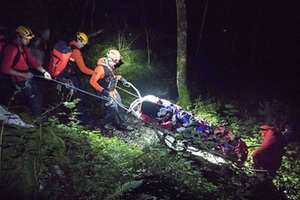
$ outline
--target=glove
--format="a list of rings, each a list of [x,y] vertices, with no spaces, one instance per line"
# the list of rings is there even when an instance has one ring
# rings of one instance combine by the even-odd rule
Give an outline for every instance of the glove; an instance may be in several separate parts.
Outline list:
[[[52,79],[50,74],[46,71],[43,73],[45,78],[49,80],[51,80]]]
[[[128,82],[125,78],[122,77],[120,80],[124,86],[129,87],[130,87],[129,83]]]
[[[126,85],[127,81],[126,79],[122,77],[120,80],[124,85],[125,83]]]
[[[107,97],[111,96],[110,95],[108,91],[103,89],[101,93],[103,96]]]

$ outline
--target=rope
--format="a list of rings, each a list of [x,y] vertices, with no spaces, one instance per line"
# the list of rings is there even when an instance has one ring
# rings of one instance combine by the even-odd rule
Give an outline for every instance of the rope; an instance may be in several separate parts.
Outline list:
[[[67,87],[68,90],[69,88],[69,92],[67,96],[66,95],[66,100],[69,101],[71,101],[72,97],[74,93],[74,89]],[[71,86],[75,87],[73,83],[70,79],[64,79],[62,80],[63,82],[64,83],[68,85],[72,85]]]
[[[74,89],[74,91],[78,91],[84,93],[93,97],[100,98],[98,99],[104,100],[110,102],[112,98],[113,99],[116,103],[116,104],[128,112],[130,112],[132,111],[131,107],[127,108],[122,104],[118,103],[115,99],[111,97],[111,98],[104,98],[95,94],[91,93],[81,89],[77,88],[72,85],[68,84],[65,83],[54,79],[50,79],[50,81],[52,81],[62,85],[68,88]],[[127,83],[123,85],[127,87],[132,87],[137,93],[139,95],[135,95],[123,89],[121,89],[128,93],[132,94],[132,95],[141,99],[141,96],[139,92],[131,83],[127,82]],[[45,79],[45,77],[44,76],[34,75],[34,77]],[[120,89],[120,87],[117,88]]]
[[[130,82],[125,82],[127,83],[123,84],[124,86],[129,88],[130,87],[131,87],[135,90],[138,95],[136,95],[132,93],[117,86],[117,88],[122,90],[133,96],[137,97],[140,102],[141,96],[139,92]],[[132,110],[132,105],[131,107],[132,103],[129,107],[130,108],[126,108],[123,104],[118,104],[118,102],[116,102],[119,106],[125,110],[126,110],[127,113],[130,113]],[[134,111],[133,113],[135,113]]]
[[[132,93],[118,86],[117,87],[117,88],[135,97],[139,98],[139,96]]]
[[[62,85],[68,88],[70,88],[86,94],[100,99],[102,100],[109,101],[111,100],[107,98],[104,98],[95,94],[91,93],[81,89],[75,87],[69,84],[64,83],[60,81],[53,79],[49,80],[52,81]],[[45,79],[45,77],[43,76],[34,75],[34,77]]]

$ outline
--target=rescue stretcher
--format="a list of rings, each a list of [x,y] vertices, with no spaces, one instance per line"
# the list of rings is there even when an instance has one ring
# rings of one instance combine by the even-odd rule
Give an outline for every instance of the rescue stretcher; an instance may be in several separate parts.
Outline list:
[[[213,129],[212,125],[204,120],[194,116],[190,113],[184,111],[181,107],[166,100],[150,95],[142,97],[137,89],[131,84],[131,83],[127,83],[138,93],[138,98],[131,103],[128,111],[130,112],[139,119],[150,125],[155,130],[159,137],[167,147],[175,151],[188,151],[195,155],[201,156],[203,158],[215,163],[224,163],[233,162],[242,164],[247,160],[248,152],[248,147],[242,139],[235,135],[230,131],[225,131],[225,127],[218,127]],[[174,106],[173,111],[171,106]],[[180,111],[179,113],[175,111]]]

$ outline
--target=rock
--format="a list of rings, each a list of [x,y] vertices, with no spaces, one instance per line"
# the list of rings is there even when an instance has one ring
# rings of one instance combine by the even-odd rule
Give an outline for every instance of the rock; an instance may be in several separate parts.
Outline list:
[[[0,106],[0,122],[1,120],[4,124],[15,125],[25,127],[31,128],[29,127],[34,127],[33,125],[25,123],[18,115],[10,112],[5,109],[4,107]]]

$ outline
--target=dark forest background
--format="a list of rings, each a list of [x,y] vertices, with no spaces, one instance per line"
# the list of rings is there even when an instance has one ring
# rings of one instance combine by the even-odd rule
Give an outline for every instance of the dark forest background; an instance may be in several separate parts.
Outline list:
[[[295,1],[273,1],[269,0],[259,1],[244,0],[240,1],[229,0],[219,1],[212,1],[186,0],[188,25],[187,46],[188,50],[187,79],[189,84],[196,96],[208,90],[208,85],[216,90],[238,99],[247,100],[250,91],[263,98],[275,98],[288,104],[297,107],[298,102],[300,82],[298,77],[300,72],[299,63],[299,12],[300,5]],[[1,2],[0,15],[0,25],[13,29],[21,24],[29,26],[38,38],[46,27],[50,29],[50,38],[47,42],[48,48],[44,49],[48,56],[54,42],[62,38],[70,38],[79,30],[91,34],[101,29],[105,31],[90,40],[90,42],[100,42],[103,35],[115,34],[122,29],[126,29],[127,38],[134,38],[139,34],[144,34],[146,30],[153,30],[153,35],[160,39],[152,47],[152,52],[160,62],[165,63],[175,74],[176,64],[176,4],[174,0],[129,0],[125,1],[119,0],[66,0],[62,1],[54,0],[37,0],[27,1],[13,0],[9,1],[5,0]],[[132,47],[138,49],[146,49],[145,43],[136,41]],[[204,12],[207,5],[207,13]]]

